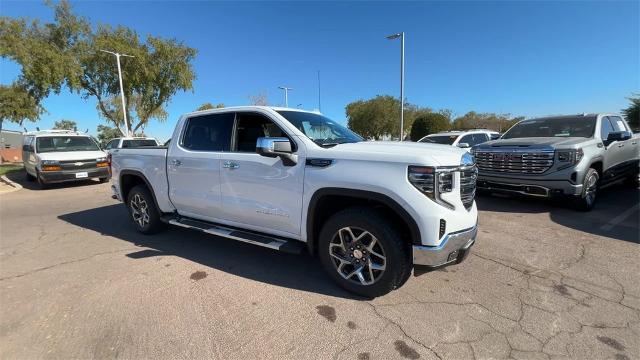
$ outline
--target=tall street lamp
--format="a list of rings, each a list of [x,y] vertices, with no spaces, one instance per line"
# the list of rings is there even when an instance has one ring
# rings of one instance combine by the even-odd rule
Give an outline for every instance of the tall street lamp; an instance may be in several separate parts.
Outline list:
[[[400,125],[400,137],[399,141],[403,141],[404,137],[404,132],[403,128],[404,118],[404,54],[405,40],[405,36],[404,32],[388,35],[386,38],[390,40],[394,40],[400,38],[401,40],[401,53],[400,76],[400,100],[401,104]]]
[[[283,86],[279,86],[278,88],[283,90],[284,91],[285,103],[285,107],[288,107],[288,91],[293,90],[292,88],[287,87]]]
[[[129,137],[129,126],[126,111],[125,99],[123,87],[123,82],[120,61],[120,57],[129,57],[133,58],[134,56],[123,54],[118,53],[105,50],[99,50],[102,52],[108,53],[116,56],[119,79],[119,82],[121,94],[122,108],[125,126],[125,136]]]

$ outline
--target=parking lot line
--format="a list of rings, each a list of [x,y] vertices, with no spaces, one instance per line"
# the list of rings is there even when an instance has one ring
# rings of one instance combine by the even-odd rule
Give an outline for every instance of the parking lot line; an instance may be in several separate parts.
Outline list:
[[[633,206],[612,219],[607,223],[601,226],[601,229],[607,231],[611,230],[612,228],[616,226],[623,221],[633,213],[639,209],[640,205],[640,204],[635,204],[637,205]]]

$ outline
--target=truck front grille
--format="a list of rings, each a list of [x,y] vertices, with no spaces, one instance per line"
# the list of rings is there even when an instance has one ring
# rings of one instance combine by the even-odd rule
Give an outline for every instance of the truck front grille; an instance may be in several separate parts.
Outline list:
[[[62,170],[80,170],[93,169],[97,167],[97,163],[95,157],[94,159],[80,160],[76,160],[60,161],[60,165]]]
[[[554,150],[545,150],[532,152],[522,151],[493,150],[491,151],[476,151],[475,154],[477,164],[480,172],[490,172],[520,174],[540,174],[545,172],[553,166],[554,160]]]
[[[476,189],[476,184],[478,169],[476,166],[471,166],[469,167],[462,167],[460,170],[460,193],[462,202],[466,209],[470,209],[473,203],[475,195]]]

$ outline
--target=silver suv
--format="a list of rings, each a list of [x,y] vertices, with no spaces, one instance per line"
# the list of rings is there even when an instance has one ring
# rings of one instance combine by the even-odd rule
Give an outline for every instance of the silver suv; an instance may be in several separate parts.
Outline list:
[[[624,179],[637,186],[639,166],[639,154],[638,135],[633,135],[627,123],[621,116],[613,114],[581,114],[583,115],[559,116],[524,120],[511,127],[500,139],[475,146],[472,150],[477,162],[479,171],[478,188],[494,192],[503,192],[542,197],[568,196],[572,197],[577,207],[583,210],[589,210],[594,206],[597,192],[600,186],[616,181]]]

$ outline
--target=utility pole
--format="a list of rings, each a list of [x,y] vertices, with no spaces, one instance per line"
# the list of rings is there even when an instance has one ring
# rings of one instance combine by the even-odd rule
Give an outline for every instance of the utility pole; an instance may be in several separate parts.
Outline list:
[[[129,57],[133,58],[134,56],[123,54],[118,53],[105,50],[99,50],[102,52],[108,53],[116,56],[118,73],[119,77],[119,82],[121,94],[121,98],[123,115],[125,126],[125,136],[129,137],[129,125],[126,112],[126,105],[123,87],[123,83],[120,59],[121,56],[125,57]]]
[[[318,69],[317,73],[318,83],[318,111],[321,112],[321,94],[320,77],[320,72]]]
[[[283,86],[279,86],[278,88],[284,90],[285,102],[285,107],[288,107],[288,91],[293,90],[292,88],[287,87]]]
[[[391,35],[387,36],[387,39],[392,40],[400,38],[401,39],[400,74],[400,100],[401,104],[400,125],[400,137],[399,141],[403,141],[404,135],[403,125],[404,121],[403,122],[404,114],[404,59],[405,37],[405,32],[400,32],[402,33],[398,33]]]

